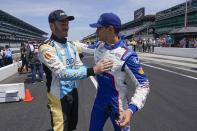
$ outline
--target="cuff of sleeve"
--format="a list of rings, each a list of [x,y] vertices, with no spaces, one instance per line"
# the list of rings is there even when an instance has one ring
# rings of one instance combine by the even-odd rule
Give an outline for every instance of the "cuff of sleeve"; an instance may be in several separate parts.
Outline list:
[[[138,107],[133,104],[130,104],[128,108],[132,113],[133,115],[138,109]]]
[[[87,77],[91,76],[95,76],[95,74],[93,68],[87,68]]]

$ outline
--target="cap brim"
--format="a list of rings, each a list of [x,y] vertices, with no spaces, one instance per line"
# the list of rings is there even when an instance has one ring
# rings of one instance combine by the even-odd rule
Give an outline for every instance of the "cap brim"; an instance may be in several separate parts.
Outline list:
[[[59,21],[66,20],[70,21],[74,20],[74,16],[62,16],[59,20]]]
[[[74,20],[74,16],[67,16],[67,19],[70,21]]]
[[[88,25],[93,28],[103,27],[103,26],[97,23],[93,23],[93,24]]]

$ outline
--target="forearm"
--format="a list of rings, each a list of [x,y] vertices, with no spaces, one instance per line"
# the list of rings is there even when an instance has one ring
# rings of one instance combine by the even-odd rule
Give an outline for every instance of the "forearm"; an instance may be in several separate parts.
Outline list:
[[[66,67],[60,60],[56,54],[54,49],[50,46],[46,45],[44,45],[39,48],[39,54],[41,62],[45,64],[59,79],[73,80],[77,80],[85,78],[89,76],[90,75],[94,75],[94,72],[91,71],[94,69],[90,69],[82,65],[80,65],[74,66],[70,68],[71,67]]]
[[[59,73],[59,75],[60,79],[71,80],[78,80],[86,78],[90,76],[94,76],[95,74],[93,68],[88,68],[84,66],[82,66],[77,69],[68,69],[66,68],[61,71],[61,73]]]
[[[149,86],[149,82],[146,76],[143,71],[143,70],[139,65],[138,68],[135,68],[128,65],[127,66],[126,64],[125,69],[130,78],[133,82],[135,86],[135,92],[132,98],[131,97],[131,101],[129,105],[129,111],[130,109],[132,113],[135,113],[139,108],[139,110],[143,108],[146,101],[147,95],[148,95],[150,90]],[[134,72],[136,73],[133,73]]]
[[[81,50],[81,52],[89,54],[94,54],[94,49],[88,48],[88,45],[82,43],[76,42],[74,42],[75,46],[79,49]]]
[[[132,98],[131,97],[131,101],[129,105],[129,109],[133,112],[131,113],[135,113],[139,108],[139,110],[143,108],[146,101],[147,96],[149,93],[149,85],[146,85],[146,87],[143,87],[142,85],[137,87],[135,92]]]

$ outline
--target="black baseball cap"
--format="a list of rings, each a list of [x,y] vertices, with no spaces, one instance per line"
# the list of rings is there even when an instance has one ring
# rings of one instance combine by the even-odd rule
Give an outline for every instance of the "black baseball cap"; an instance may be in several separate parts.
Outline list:
[[[48,20],[50,24],[51,23],[55,21],[61,21],[67,19],[69,21],[70,21],[74,20],[74,16],[67,16],[63,10],[56,10],[52,12],[49,14]]]

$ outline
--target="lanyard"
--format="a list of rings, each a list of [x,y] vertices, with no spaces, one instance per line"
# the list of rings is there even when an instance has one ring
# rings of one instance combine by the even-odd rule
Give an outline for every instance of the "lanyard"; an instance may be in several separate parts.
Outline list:
[[[71,55],[69,49],[68,43],[66,44],[62,44],[66,58],[66,65],[67,63],[67,62],[70,63],[70,62],[67,61],[72,60],[71,59]],[[61,61],[63,63],[64,63],[61,53],[58,49],[56,44],[54,44],[54,46],[56,50],[58,57]],[[68,68],[72,68],[72,65],[68,64]],[[75,61],[76,59],[76,51],[75,53]]]

